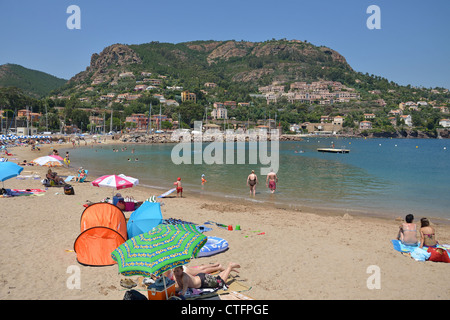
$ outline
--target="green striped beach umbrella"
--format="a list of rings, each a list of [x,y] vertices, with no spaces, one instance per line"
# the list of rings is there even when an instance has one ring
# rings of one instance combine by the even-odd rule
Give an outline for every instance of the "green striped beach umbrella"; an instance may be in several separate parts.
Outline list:
[[[168,270],[188,263],[192,257],[196,257],[200,250],[207,241],[207,237],[197,231],[195,225],[187,224],[170,225],[160,224],[151,231],[134,237],[128,240],[115,249],[112,253],[112,257],[118,264],[119,272],[125,276],[141,275],[147,277],[151,275],[159,276]]]

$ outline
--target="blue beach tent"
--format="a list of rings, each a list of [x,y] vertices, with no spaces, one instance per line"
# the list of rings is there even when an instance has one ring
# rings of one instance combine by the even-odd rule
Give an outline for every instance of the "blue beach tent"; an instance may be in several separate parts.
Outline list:
[[[154,202],[144,201],[142,205],[136,210],[131,214],[127,224],[127,233],[129,239],[140,234],[142,234],[151,230],[159,224],[162,223],[162,217],[161,210],[159,202]]]

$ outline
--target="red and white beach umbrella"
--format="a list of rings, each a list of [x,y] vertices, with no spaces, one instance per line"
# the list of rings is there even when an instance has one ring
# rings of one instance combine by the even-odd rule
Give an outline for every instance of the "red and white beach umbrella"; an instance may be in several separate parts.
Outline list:
[[[60,162],[60,161],[53,157],[49,156],[43,156],[30,161],[34,164],[37,164],[41,166],[56,167],[60,167],[64,165]]]
[[[133,186],[138,184],[138,179],[130,177],[123,175],[106,175],[98,178],[91,182],[93,186],[102,187],[110,187],[118,190],[133,187]]]
[[[57,155],[50,155],[49,157],[55,158],[56,159],[62,161],[64,160],[61,156]]]

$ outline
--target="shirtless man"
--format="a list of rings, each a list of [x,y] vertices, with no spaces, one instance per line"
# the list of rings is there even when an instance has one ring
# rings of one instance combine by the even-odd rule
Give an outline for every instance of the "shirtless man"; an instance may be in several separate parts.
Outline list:
[[[403,244],[408,245],[417,245],[418,241],[417,236],[417,227],[415,223],[413,223],[414,217],[412,214],[408,214],[405,218],[406,223],[404,223],[399,227],[399,231],[397,237],[397,239],[401,241]]]
[[[206,273],[199,273],[195,276],[190,275],[184,272],[182,266],[176,267],[173,271],[175,278],[177,286],[177,290],[181,295],[185,295],[189,287],[190,288],[216,288],[224,286],[228,278],[231,271],[237,271],[236,268],[240,268],[240,265],[235,263],[230,262],[227,268],[221,272],[216,276]]]
[[[247,186],[251,187],[250,188],[250,195],[251,195],[255,196],[256,190],[256,185],[258,181],[257,178],[256,173],[255,175],[254,170],[252,170],[251,174],[248,176],[247,181]]]
[[[273,169],[269,169],[271,170],[269,174],[267,175],[266,182],[266,188],[268,185],[269,189],[270,187],[271,193],[274,193],[276,188],[276,183],[278,182],[278,178],[276,174],[276,173],[273,172]]]

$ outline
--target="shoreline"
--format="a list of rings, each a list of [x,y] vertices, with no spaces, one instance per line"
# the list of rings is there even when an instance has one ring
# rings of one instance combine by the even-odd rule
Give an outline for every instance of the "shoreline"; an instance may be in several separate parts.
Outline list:
[[[355,207],[343,205],[338,206],[315,204],[310,204],[305,202],[301,202],[292,204],[285,204],[280,201],[275,200],[263,199],[253,198],[248,195],[248,190],[246,186],[244,193],[238,196],[234,195],[219,195],[216,193],[206,191],[203,196],[202,191],[185,188],[193,196],[197,198],[209,197],[218,201],[227,203],[236,201],[243,205],[251,203],[255,205],[268,206],[272,208],[279,208],[285,210],[290,210],[302,212],[313,212],[324,215],[343,216],[347,214],[364,217],[370,217],[391,220],[405,218],[394,211],[382,210],[364,207]],[[151,145],[160,143],[137,143],[118,141],[120,140],[109,140],[96,146],[109,145],[124,145],[130,148],[134,145]],[[436,224],[441,224],[450,225],[450,219],[430,213],[426,216],[436,222]],[[140,184],[138,187],[167,191],[167,186],[157,185],[146,185]],[[71,145],[68,144],[60,150],[62,150],[61,154],[72,149]],[[101,170],[92,171],[90,172],[100,176],[108,173]],[[81,146],[78,148],[90,148],[89,144],[88,146]],[[261,185],[260,189],[265,190],[265,187]],[[421,216],[418,212],[415,216]]]
[[[446,300],[450,298],[450,289],[444,284],[450,281],[449,265],[444,263],[418,262],[393,250],[391,240],[395,238],[400,221],[350,214],[332,214],[327,208],[322,211],[305,209],[301,211],[272,207],[254,202],[220,201],[213,197],[199,197],[189,192],[182,198],[176,198],[176,194],[163,199],[161,209],[164,219],[173,218],[189,221],[200,225],[210,220],[232,226],[240,225],[241,231],[230,231],[214,226],[204,235],[221,237],[229,242],[229,250],[214,256],[194,259],[188,265],[195,265],[219,262],[224,265],[231,261],[239,263],[241,267],[236,279],[252,289],[245,293],[258,300],[341,299],[357,300],[364,299],[431,299]],[[0,199],[8,210],[2,210],[0,216],[4,222],[0,228],[0,240],[4,249],[0,254],[2,265],[0,273],[0,299],[122,300],[126,290],[118,284],[123,277],[118,273],[116,265],[105,267],[89,267],[78,264],[72,245],[80,232],[80,218],[87,200],[96,202],[111,195],[111,188],[95,188],[90,183],[96,176],[89,175],[86,183],[72,183],[76,194],[69,196],[61,194],[63,188],[48,188],[43,196],[35,197],[29,196]],[[41,151],[32,151],[24,147],[11,148],[12,153],[17,155],[18,161],[27,160],[48,154],[53,147],[61,151],[65,145],[42,146]],[[137,200],[144,200],[152,195],[161,194],[160,190],[139,186],[118,191],[124,196],[132,196]],[[368,267],[377,265],[381,271],[381,290],[372,290],[367,287]],[[5,188],[43,188],[39,180],[21,180],[13,178],[5,181]],[[67,283],[70,276],[69,267],[79,268],[81,277],[81,288],[69,290]],[[442,243],[450,244],[450,226],[438,224],[432,218],[431,222],[437,226],[437,239]],[[76,168],[56,168],[59,175],[67,175],[74,172]],[[39,172],[40,177],[48,168],[32,166],[23,170]],[[403,290],[405,281],[409,283],[409,290]],[[131,212],[125,212],[126,218],[130,217]],[[66,148],[70,150],[71,144],[65,144]]]

